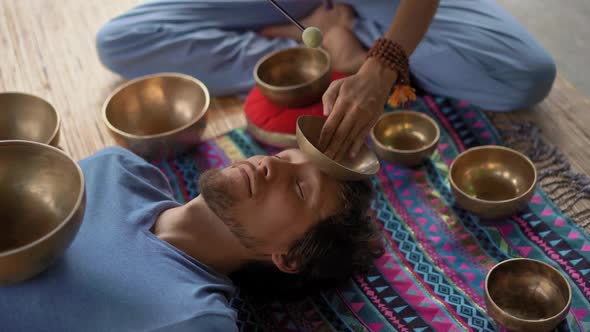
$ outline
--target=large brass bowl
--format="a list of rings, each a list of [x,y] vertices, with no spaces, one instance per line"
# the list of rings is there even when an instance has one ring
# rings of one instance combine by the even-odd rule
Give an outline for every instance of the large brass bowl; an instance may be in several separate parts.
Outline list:
[[[485,279],[485,298],[488,315],[508,330],[516,332],[547,332],[552,330],[564,319],[568,312],[571,304],[571,289],[567,280],[558,270],[543,262],[526,258],[516,258],[507,260],[499,263],[490,270]]]
[[[38,97],[29,94],[13,92],[0,93],[0,140],[24,140],[38,142],[55,146],[59,144],[60,124],[60,115],[50,103]]]
[[[209,107],[210,101],[208,90],[202,82],[190,76],[174,73],[161,73],[135,79],[124,84],[113,92],[104,103],[102,115],[109,132],[118,144],[145,158],[151,159],[168,158],[184,151],[191,146],[200,142],[206,123],[205,115]]]
[[[77,163],[59,149],[39,143],[26,141],[1,141],[0,146],[0,210],[2,214],[0,221],[0,286],[22,281],[34,276],[47,268],[60,257],[73,240],[82,222],[85,206],[85,185],[83,174]]]
[[[320,101],[331,81],[331,62],[329,54],[320,48],[295,47],[273,52],[259,60],[254,69],[254,77],[257,86],[264,95],[277,105],[287,107],[303,107]]]
[[[371,132],[371,137],[375,145],[375,150],[379,156],[385,160],[398,165],[410,167],[419,165],[428,159],[434,151],[440,138],[440,131],[438,126],[434,120],[425,114],[413,111],[396,111],[383,114],[378,121]]]
[[[300,116],[297,122],[296,137],[299,148],[321,171],[337,179],[345,181],[353,181],[367,178],[377,173],[380,167],[379,161],[376,155],[364,144],[356,158],[353,159],[347,158],[339,163],[328,157],[317,148],[319,138],[325,119],[314,116]]]
[[[533,195],[537,179],[536,168],[529,158],[518,152],[508,148],[499,146],[483,146],[470,149],[460,154],[451,164],[449,172],[449,179],[453,195],[457,203],[464,208],[483,218],[493,219],[512,215],[525,207]]]

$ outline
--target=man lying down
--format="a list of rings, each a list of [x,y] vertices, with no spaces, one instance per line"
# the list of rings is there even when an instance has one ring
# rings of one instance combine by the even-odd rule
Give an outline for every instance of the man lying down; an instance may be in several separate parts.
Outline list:
[[[366,216],[373,191],[369,182],[339,182],[322,173],[298,149],[286,150],[272,156],[255,156],[226,168],[207,171],[198,178],[201,195],[184,205],[175,202],[165,176],[156,168],[132,153],[120,148],[108,148],[80,162],[86,181],[87,205],[84,220],[77,237],[62,259],[45,272],[26,282],[0,289],[0,331],[236,331],[236,314],[229,304],[234,288],[230,275],[244,275],[243,287],[269,291],[302,287],[309,289],[314,285],[331,284],[363,269],[382,253],[382,243],[373,222]]]

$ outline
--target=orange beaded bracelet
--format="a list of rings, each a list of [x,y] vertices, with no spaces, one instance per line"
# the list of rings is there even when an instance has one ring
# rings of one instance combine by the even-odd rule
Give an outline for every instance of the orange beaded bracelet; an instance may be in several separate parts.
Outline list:
[[[395,88],[388,101],[391,106],[397,107],[408,101],[416,99],[415,89],[413,89],[410,85],[409,60],[407,54],[399,44],[386,38],[379,38],[368,52],[368,57],[374,57],[382,64],[388,68],[397,72],[399,77],[395,83]]]

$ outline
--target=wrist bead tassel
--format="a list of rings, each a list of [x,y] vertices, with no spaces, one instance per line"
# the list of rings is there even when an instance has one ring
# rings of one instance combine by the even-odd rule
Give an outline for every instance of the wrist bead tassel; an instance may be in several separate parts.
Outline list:
[[[374,57],[382,64],[388,68],[398,73],[398,78],[394,85],[394,90],[388,101],[389,104],[393,107],[398,107],[409,101],[412,101],[416,99],[415,89],[411,87],[410,83],[409,64],[408,56],[399,44],[386,38],[380,38],[375,43],[371,49],[369,50],[368,57]]]
[[[391,106],[396,108],[405,104],[406,102],[416,100],[415,89],[408,85],[396,85],[394,91],[388,100],[388,102]]]

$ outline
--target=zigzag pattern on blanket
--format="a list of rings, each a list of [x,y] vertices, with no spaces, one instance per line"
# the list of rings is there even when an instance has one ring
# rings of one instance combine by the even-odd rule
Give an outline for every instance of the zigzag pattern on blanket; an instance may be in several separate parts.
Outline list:
[[[487,272],[496,262],[513,257],[529,257],[550,263],[568,276],[573,292],[572,308],[567,318],[559,327],[559,331],[590,331],[590,238],[564,215],[541,189],[537,190],[526,211],[493,224],[485,223],[454,204],[447,181],[448,168],[454,157],[467,148],[487,144],[501,144],[500,136],[482,111],[463,102],[432,96],[422,96],[412,107],[435,118],[441,127],[441,139],[433,158],[423,167],[416,169],[400,168],[383,162],[381,170],[372,180],[378,194],[372,205],[371,214],[382,229],[387,253],[375,261],[368,274],[354,276],[344,285],[321,293],[297,303],[257,303],[238,294],[232,303],[238,312],[239,327],[243,331],[425,331],[496,331],[495,323],[487,317],[483,296],[483,283]],[[166,174],[174,189],[176,198],[183,203],[199,194],[195,179],[206,169],[225,166],[236,160],[256,154],[274,153],[275,149],[259,145],[244,130],[237,130],[199,146],[174,160],[153,162]]]

